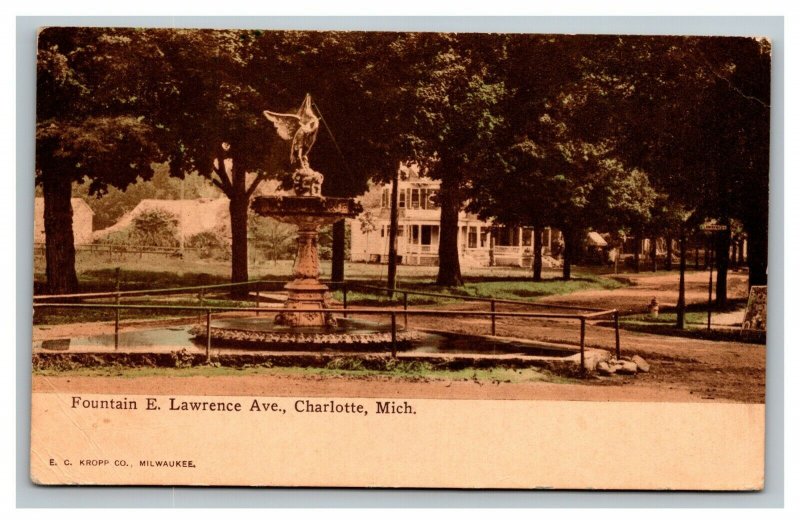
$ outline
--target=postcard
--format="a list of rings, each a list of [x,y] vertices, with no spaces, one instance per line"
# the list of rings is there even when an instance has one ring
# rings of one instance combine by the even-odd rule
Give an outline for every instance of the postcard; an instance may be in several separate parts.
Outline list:
[[[146,485],[685,490],[762,490],[764,479],[771,46],[767,38],[747,37],[43,27],[38,33],[35,186],[31,443],[31,480],[42,485]]]

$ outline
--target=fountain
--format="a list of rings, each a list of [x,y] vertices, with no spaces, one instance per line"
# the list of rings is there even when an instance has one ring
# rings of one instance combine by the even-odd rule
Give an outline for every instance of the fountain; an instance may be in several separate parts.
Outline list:
[[[211,324],[211,340],[263,349],[309,349],[322,346],[331,347],[366,348],[385,345],[391,342],[391,332],[374,323],[336,318],[324,309],[330,309],[330,289],[320,281],[320,265],[318,253],[319,229],[345,218],[355,218],[363,209],[353,198],[324,197],[320,194],[324,176],[310,167],[308,154],[315,141],[319,126],[319,117],[314,111],[310,95],[306,96],[297,114],[286,114],[264,111],[266,118],[271,121],[282,139],[291,141],[290,161],[294,171],[292,176],[294,196],[264,196],[255,198],[250,207],[258,214],[297,226],[298,230],[296,258],[293,267],[293,280],[285,286],[288,296],[283,309],[300,311],[279,313],[274,319],[255,318],[218,320]],[[409,331],[398,331],[396,341],[406,347],[418,335]],[[206,335],[205,326],[197,326],[193,331],[196,336]]]

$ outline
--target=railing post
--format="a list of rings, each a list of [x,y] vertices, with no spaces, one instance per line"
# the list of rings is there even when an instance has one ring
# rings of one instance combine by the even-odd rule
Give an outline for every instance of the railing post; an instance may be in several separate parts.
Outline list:
[[[206,313],[206,361],[209,362],[210,360],[211,338],[211,310],[207,308]]]
[[[404,315],[404,325],[405,329],[408,329],[408,316],[407,312],[408,306],[408,293],[404,291],[403,296],[403,308],[405,312]]]
[[[347,318],[347,293],[348,295],[347,283],[343,281],[342,285],[343,301],[344,314],[344,318]]]
[[[494,336],[496,335],[496,315],[495,317],[496,305],[495,300],[491,300],[490,305],[491,303],[491,335]]]
[[[260,308],[260,288],[258,289],[256,289],[256,299],[255,304],[256,302],[256,308]],[[256,311],[256,316],[259,316],[261,312],[257,311]]]
[[[580,369],[582,374],[584,372],[585,358],[584,352],[585,350],[585,333],[586,319],[581,316],[580,323]]]
[[[396,313],[392,312],[391,315],[391,350],[392,358],[396,358],[396,353],[397,349],[396,344]]]
[[[620,349],[620,343],[619,320],[619,311],[615,310],[614,313],[615,340],[616,358],[620,359],[621,354]]]
[[[204,305],[204,294],[205,288],[201,288],[200,290],[199,297],[199,303],[201,306]]]

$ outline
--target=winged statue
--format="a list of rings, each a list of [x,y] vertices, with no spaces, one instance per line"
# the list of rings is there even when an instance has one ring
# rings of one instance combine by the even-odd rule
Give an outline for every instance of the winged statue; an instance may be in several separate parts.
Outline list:
[[[289,114],[264,111],[265,117],[273,123],[279,136],[283,139],[292,141],[290,155],[291,165],[305,168],[309,167],[308,154],[315,141],[319,127],[319,116],[313,111],[311,96],[307,94],[300,108],[296,114]]]

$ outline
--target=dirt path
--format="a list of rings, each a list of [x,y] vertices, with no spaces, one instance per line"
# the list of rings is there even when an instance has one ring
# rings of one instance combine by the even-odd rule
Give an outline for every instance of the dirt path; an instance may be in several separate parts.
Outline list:
[[[540,302],[552,304],[562,304],[609,309],[618,309],[623,312],[644,312],[654,296],[662,306],[675,307],[678,297],[678,272],[649,274],[644,272],[636,274],[626,274],[619,276],[631,282],[632,286],[613,290],[599,289],[581,291],[565,295],[556,295],[545,297]],[[686,304],[705,303],[708,299],[708,272],[702,271],[686,272]],[[728,276],[728,297],[732,299],[748,297],[748,274],[731,272]]]
[[[433,398],[438,399],[614,401],[693,402],[724,399],[704,399],[681,388],[659,387],[638,384],[636,378],[618,382],[597,380],[590,384],[559,384],[542,382],[520,383],[490,383],[471,381],[427,380],[408,380],[385,377],[360,378],[342,377],[308,377],[282,376],[277,369],[274,374],[253,376],[181,377],[138,377],[134,379],[111,377],[57,377],[33,376],[33,391],[41,392],[115,394],[274,396],[297,397]]]

